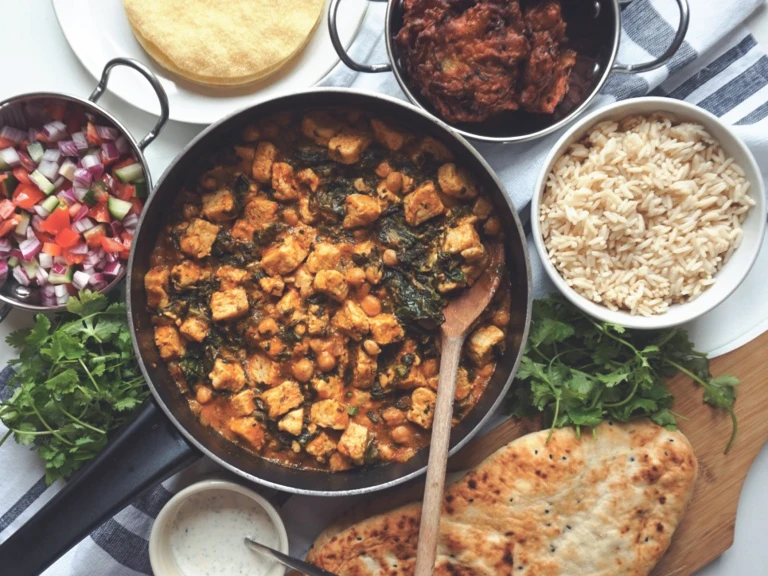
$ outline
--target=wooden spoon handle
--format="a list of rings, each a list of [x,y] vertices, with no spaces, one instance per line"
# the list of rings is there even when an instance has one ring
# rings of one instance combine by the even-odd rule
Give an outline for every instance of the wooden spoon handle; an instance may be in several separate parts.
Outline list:
[[[440,369],[436,402],[434,414],[426,481],[421,518],[419,537],[414,576],[432,576],[437,552],[440,517],[441,513],[451,429],[456,380],[464,336],[447,336],[443,335]]]

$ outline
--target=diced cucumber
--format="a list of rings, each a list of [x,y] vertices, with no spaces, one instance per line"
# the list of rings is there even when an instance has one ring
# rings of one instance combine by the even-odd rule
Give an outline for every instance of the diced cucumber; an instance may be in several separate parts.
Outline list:
[[[33,259],[28,262],[22,262],[22,266],[29,277],[29,278],[34,279],[39,267],[39,262],[35,259]]]
[[[132,205],[130,202],[124,201],[114,197],[110,196],[108,200],[108,209],[113,218],[117,220],[122,220],[128,213],[132,209]]]
[[[83,236],[88,244],[91,245],[90,240],[99,236],[106,236],[106,225],[102,223],[95,226],[83,232]]]
[[[11,267],[15,267],[19,265],[19,258],[15,256],[13,256],[8,259],[8,266]]]
[[[19,216],[19,221],[15,230],[16,234],[18,234],[22,236],[25,235],[30,222],[31,218],[29,214],[25,212],[21,212],[18,216]]]
[[[1,155],[0,157],[0,170],[10,170],[11,168],[11,166],[4,161]]]
[[[74,267],[69,265],[63,274],[58,274],[50,271],[48,278],[48,283],[56,285],[71,283],[73,278],[74,272]]]
[[[128,183],[143,178],[143,169],[140,163],[135,163],[116,170],[114,171],[114,175],[123,183]]]
[[[50,195],[55,189],[54,184],[49,181],[46,177],[37,170],[36,170],[30,174],[30,179],[35,182],[40,190],[46,195]]]
[[[40,164],[43,158],[44,152],[44,148],[40,142],[35,142],[27,145],[27,151],[30,157],[35,164]]]
[[[10,173],[0,174],[0,196],[10,198],[18,185],[18,181],[14,175]]]
[[[135,191],[135,197],[143,199],[148,197],[148,193],[149,191],[147,183],[144,177],[134,181],[133,183]]]
[[[59,199],[55,196],[50,196],[42,201],[41,205],[49,214],[53,212],[59,204]]]
[[[103,195],[108,193],[108,189],[106,185],[102,182],[96,182],[86,193],[83,198],[83,202],[90,206],[94,206],[98,202],[98,198]]]

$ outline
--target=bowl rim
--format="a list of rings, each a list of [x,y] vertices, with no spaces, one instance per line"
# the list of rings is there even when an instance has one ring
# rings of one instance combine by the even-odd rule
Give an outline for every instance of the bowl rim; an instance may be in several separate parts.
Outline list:
[[[765,184],[761,176],[761,170],[752,152],[730,126],[708,111],[688,102],[671,98],[652,96],[646,96],[613,102],[580,118],[558,139],[545,159],[535,185],[530,214],[532,235],[535,247],[547,275],[560,292],[574,305],[587,314],[604,322],[618,323],[627,328],[649,330],[669,328],[685,324],[707,313],[721,304],[742,284],[756,262],[766,230],[766,211]],[[712,124],[728,135],[732,141],[726,144],[744,158],[739,163],[752,170],[757,176],[757,182],[749,179],[752,195],[756,202],[753,208],[761,214],[758,225],[757,240],[746,266],[735,272],[739,277],[730,289],[725,291],[700,311],[683,314],[677,318],[670,318],[667,313],[651,316],[633,315],[624,310],[613,311],[601,304],[591,301],[566,284],[550,259],[543,241],[538,215],[546,181],[553,165],[569,144],[576,140],[576,135],[605,120],[621,112],[628,116],[634,113],[647,114],[651,112],[637,112],[638,105],[656,104],[656,111],[680,115],[698,122],[708,129]],[[671,306],[684,307],[697,300]]]
[[[172,521],[183,503],[192,495],[207,491],[220,490],[229,490],[249,497],[265,510],[276,530],[279,544],[277,550],[285,554],[289,554],[289,546],[286,528],[280,515],[274,506],[264,497],[253,490],[238,483],[217,478],[209,478],[194,483],[181,490],[166,502],[155,519],[151,530],[148,547],[150,564],[154,573],[169,576],[183,576],[174,563],[172,553],[166,540],[170,533]],[[271,576],[282,576],[285,572],[285,568],[280,564],[276,562],[267,574]]]

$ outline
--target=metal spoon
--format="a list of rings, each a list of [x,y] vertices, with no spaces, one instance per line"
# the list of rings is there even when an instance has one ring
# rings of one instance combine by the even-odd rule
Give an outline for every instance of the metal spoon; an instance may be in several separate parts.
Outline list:
[[[243,542],[248,548],[264,555],[270,557],[279,563],[309,576],[337,576],[337,575],[312,565],[307,562],[289,556],[246,537]]]

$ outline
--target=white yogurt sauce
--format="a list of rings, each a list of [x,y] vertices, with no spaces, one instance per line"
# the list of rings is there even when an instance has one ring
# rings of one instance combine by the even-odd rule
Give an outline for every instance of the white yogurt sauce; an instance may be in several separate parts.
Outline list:
[[[172,554],[180,572],[185,576],[264,576],[274,566],[274,561],[245,547],[243,540],[246,536],[260,543],[276,549],[279,545],[277,531],[268,514],[257,502],[245,495],[234,491],[221,489],[205,491],[191,495],[181,505],[171,525],[170,540]]]

